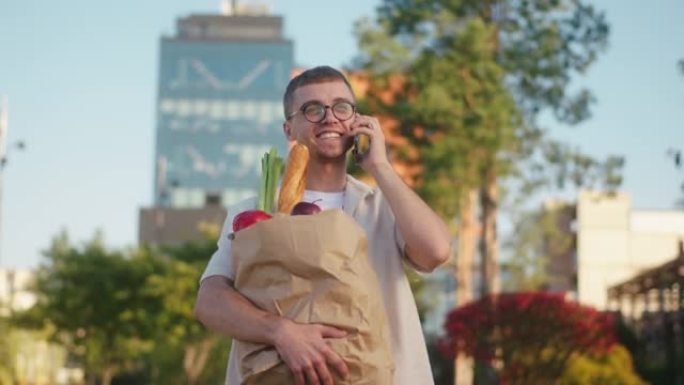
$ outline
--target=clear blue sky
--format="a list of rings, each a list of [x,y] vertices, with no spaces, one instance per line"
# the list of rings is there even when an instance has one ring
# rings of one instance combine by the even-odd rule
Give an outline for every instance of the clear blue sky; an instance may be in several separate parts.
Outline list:
[[[193,13],[218,12],[219,0],[163,0],[103,2],[71,0],[55,3],[33,0],[15,0],[0,3],[0,93],[9,96],[9,144],[23,139],[29,147],[24,152],[9,150],[9,162],[3,175],[1,267],[35,267],[52,237],[64,228],[77,243],[91,238],[97,228],[103,230],[108,244],[116,248],[136,244],[138,208],[151,204],[155,101],[160,36],[173,34],[176,18]],[[592,119],[575,128],[553,127],[554,135],[573,143],[585,151],[600,158],[612,153],[627,157],[624,190],[631,194],[636,208],[670,209],[679,195],[679,185],[684,179],[664,153],[668,147],[684,148],[684,76],[677,74],[676,61],[684,56],[684,3],[680,0],[658,0],[651,2],[596,0],[597,7],[606,10],[612,30],[610,49],[579,83],[590,87],[598,99]],[[338,67],[349,63],[357,51],[352,32],[353,22],[362,16],[372,16],[379,0],[352,0],[333,2],[306,0],[270,0],[274,13],[284,16],[286,36],[295,42],[295,60],[298,65],[330,64]]]

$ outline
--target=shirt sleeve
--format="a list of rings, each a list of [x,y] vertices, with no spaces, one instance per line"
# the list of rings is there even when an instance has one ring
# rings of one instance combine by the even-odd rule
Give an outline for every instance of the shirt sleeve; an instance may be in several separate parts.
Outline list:
[[[395,244],[398,249],[399,254],[401,255],[404,262],[407,265],[413,270],[421,275],[428,272],[424,269],[415,264],[409,257],[406,252],[406,243],[402,235],[398,224],[394,218],[392,213],[392,218],[394,222],[394,238]]]
[[[233,281],[235,277],[235,273],[233,269],[231,250],[231,241],[228,237],[232,230],[232,223],[235,216],[241,212],[255,207],[256,202],[255,198],[250,198],[228,208],[227,214],[217,244],[217,249],[211,257],[200,279],[200,282],[211,276],[223,276]]]

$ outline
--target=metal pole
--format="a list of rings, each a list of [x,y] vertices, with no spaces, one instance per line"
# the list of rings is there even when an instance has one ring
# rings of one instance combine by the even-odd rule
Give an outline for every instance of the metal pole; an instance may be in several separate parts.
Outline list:
[[[8,114],[9,116],[7,98],[5,95],[0,95],[0,266],[2,266],[2,258],[3,212],[3,186],[4,170],[7,164],[9,151],[13,149],[12,147],[8,147],[7,135],[8,131]],[[23,150],[26,144],[22,141],[18,141],[13,145],[19,150]]]
[[[6,146],[7,146],[8,118],[7,97],[3,95],[0,95],[0,266],[2,266],[2,212],[2,203],[3,179],[4,169],[7,159],[6,155],[7,151]]]

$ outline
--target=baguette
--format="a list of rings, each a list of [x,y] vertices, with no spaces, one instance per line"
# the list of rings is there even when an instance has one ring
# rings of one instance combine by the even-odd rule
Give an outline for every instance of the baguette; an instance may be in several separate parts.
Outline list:
[[[297,143],[293,146],[288,155],[287,161],[282,181],[278,199],[278,212],[289,214],[295,205],[302,200],[306,182],[306,173],[310,155],[308,149],[305,145]]]

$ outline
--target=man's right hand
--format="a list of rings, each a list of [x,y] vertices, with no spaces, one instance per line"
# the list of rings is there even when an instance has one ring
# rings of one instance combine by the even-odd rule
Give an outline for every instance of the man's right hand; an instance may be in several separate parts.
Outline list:
[[[280,356],[293,373],[296,385],[333,385],[333,378],[328,368],[333,367],[342,378],[346,378],[348,374],[348,369],[345,363],[340,357],[329,345],[326,339],[346,337],[347,332],[330,326],[318,324],[299,324],[287,319],[283,318],[276,329],[273,338],[274,345]]]

